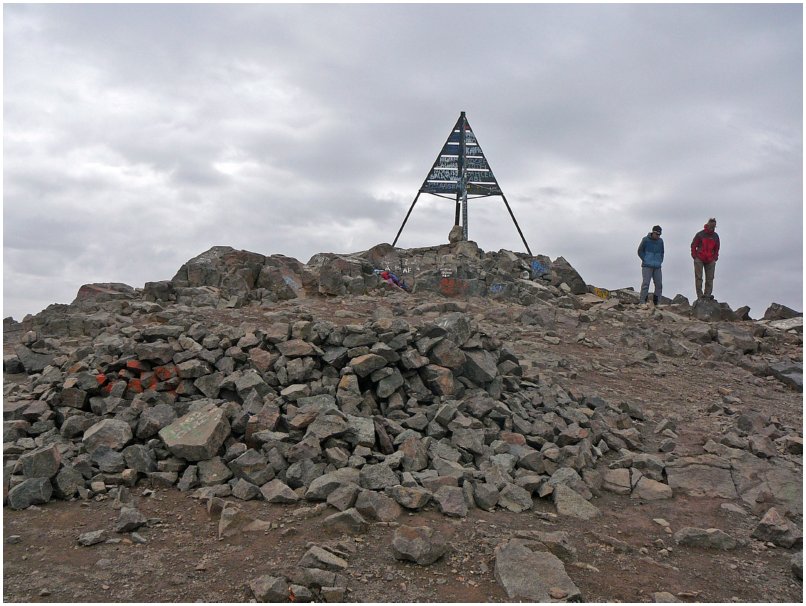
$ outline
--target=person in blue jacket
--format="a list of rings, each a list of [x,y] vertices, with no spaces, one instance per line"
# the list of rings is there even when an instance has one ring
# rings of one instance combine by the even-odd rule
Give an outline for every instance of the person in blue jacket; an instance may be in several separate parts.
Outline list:
[[[640,304],[646,304],[647,303],[650,280],[654,282],[653,304],[658,305],[662,292],[662,273],[661,268],[664,257],[664,244],[661,237],[662,230],[659,225],[655,225],[650,233],[641,240],[637,253],[642,262],[642,283],[640,293]]]

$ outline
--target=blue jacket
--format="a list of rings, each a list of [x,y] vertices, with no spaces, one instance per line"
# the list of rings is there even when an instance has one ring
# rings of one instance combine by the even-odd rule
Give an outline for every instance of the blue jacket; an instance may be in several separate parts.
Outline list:
[[[664,256],[664,244],[662,238],[655,240],[649,234],[642,239],[637,252],[642,261],[642,267],[660,268],[662,264]]]

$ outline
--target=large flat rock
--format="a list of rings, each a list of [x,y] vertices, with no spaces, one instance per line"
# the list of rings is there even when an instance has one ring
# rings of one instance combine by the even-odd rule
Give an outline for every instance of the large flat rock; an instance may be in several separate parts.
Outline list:
[[[215,456],[221,446],[230,433],[230,426],[225,413],[222,408],[208,407],[203,409],[188,413],[173,423],[159,431],[159,435],[173,455],[189,461],[197,461],[208,460]]]
[[[513,601],[548,602],[560,600],[573,601],[581,601],[581,592],[567,574],[561,560],[551,553],[543,551],[532,551],[528,546],[529,542],[519,539],[513,539],[496,547],[495,570],[495,577],[504,589],[509,599]]]
[[[673,467],[669,466],[666,468],[668,483],[674,493],[700,497],[715,497],[733,499],[738,497],[732,477],[731,470],[720,467],[697,464],[694,464],[682,467]]]

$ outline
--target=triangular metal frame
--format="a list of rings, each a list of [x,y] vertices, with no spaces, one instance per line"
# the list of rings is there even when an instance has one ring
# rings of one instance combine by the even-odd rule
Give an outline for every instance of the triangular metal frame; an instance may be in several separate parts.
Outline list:
[[[414,199],[393,242],[394,247],[419,197],[423,193],[454,200],[456,205],[455,224],[463,226],[463,239],[468,240],[468,200],[494,196],[501,196],[521,238],[529,254],[532,254],[529,247],[506,199],[469,124],[464,111],[462,111],[446,142]]]

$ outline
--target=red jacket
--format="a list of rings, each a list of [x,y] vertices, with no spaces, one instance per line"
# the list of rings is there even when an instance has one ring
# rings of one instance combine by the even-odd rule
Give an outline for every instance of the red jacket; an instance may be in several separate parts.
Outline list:
[[[706,224],[703,229],[695,235],[691,245],[691,254],[693,259],[698,259],[704,263],[711,263],[718,260],[720,245],[720,240],[718,234]]]

